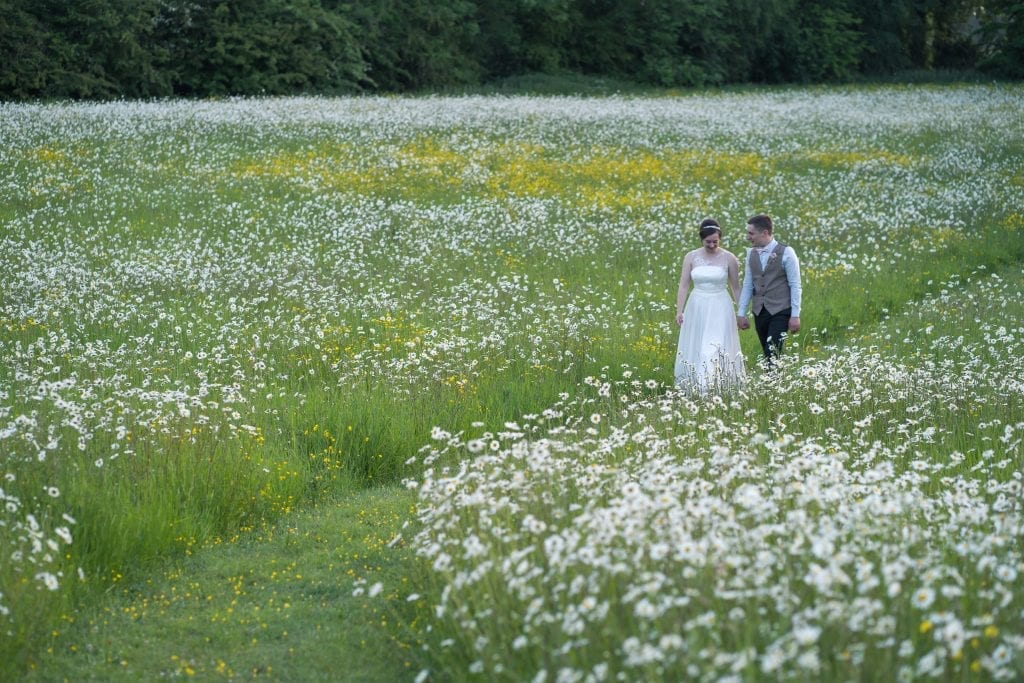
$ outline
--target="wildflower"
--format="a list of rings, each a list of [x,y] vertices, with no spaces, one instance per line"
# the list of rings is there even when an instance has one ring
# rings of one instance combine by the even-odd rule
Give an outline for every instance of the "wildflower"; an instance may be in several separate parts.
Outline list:
[[[956,653],[961,651],[965,642],[966,634],[963,626],[961,622],[955,618],[948,620],[941,630],[941,638],[947,645],[952,653]]]
[[[912,603],[920,609],[928,609],[933,603],[936,595],[934,590],[930,587],[923,587],[913,594]]]
[[[821,633],[821,628],[816,626],[808,625],[802,625],[795,628],[793,632],[794,637],[797,643],[802,646],[808,646],[816,643]]]
[[[634,614],[641,619],[654,619],[658,614],[656,607],[649,601],[646,598],[639,601],[634,608]]]
[[[1017,571],[1013,566],[1004,564],[998,567],[995,572],[996,577],[1000,580],[1006,583],[1013,583],[1016,579],[1018,575]]]
[[[56,591],[59,587],[59,582],[57,577],[53,574],[49,572],[40,572],[35,575],[35,579],[42,581],[47,589],[51,591]]]
[[[796,663],[799,668],[809,671],[818,671],[820,667],[820,659],[816,650],[809,650],[799,655],[796,660]]]
[[[542,520],[532,515],[528,515],[524,518],[523,525],[531,534],[542,534],[547,528],[547,524]]]
[[[936,650],[931,650],[924,655],[918,662],[916,670],[918,675],[923,676],[934,676],[942,672],[943,664]]]
[[[652,560],[659,561],[663,559],[668,555],[671,548],[667,543],[661,542],[653,543],[649,550],[649,555]]]
[[[775,645],[769,647],[765,653],[761,658],[760,666],[762,673],[771,674],[779,670],[785,664],[786,658],[785,654],[782,648]]]
[[[639,496],[641,492],[640,486],[635,482],[629,481],[622,488],[622,495],[627,499]]]

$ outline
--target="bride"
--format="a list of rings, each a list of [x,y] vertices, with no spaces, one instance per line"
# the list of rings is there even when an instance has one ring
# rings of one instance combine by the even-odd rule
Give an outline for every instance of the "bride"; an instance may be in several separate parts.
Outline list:
[[[743,382],[744,368],[740,346],[734,304],[739,294],[738,261],[732,253],[720,247],[721,229],[716,220],[708,218],[701,222],[699,232],[703,247],[687,253],[684,259],[678,289],[676,322],[681,326],[674,372],[676,386],[703,394]],[[692,282],[693,291],[686,299]]]

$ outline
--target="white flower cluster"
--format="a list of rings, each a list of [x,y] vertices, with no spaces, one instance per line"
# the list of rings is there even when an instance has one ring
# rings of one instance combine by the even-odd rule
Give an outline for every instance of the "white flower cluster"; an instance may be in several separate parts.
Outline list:
[[[789,355],[782,371],[731,396],[700,402],[656,390],[637,379],[587,378],[589,391],[521,421],[496,451],[474,452],[460,435],[448,435],[422,457],[431,468],[415,484],[421,497],[415,546],[442,587],[434,611],[442,632],[458,634],[448,645],[486,673],[523,680],[713,680],[741,678],[845,679],[863,677],[933,678],[975,671],[997,680],[1016,680],[1024,670],[1024,595],[1018,579],[1024,569],[1024,421],[965,422],[994,391],[1020,402],[1024,328],[984,322],[975,342],[946,338],[942,353],[904,365],[872,344],[836,348],[835,355],[816,362]],[[945,325],[956,330],[983,300],[1009,306],[1011,285],[977,272],[975,281],[948,283],[964,306]],[[952,296],[929,300],[883,335],[883,341],[917,349],[903,325],[947,308]]]
[[[752,434],[740,425],[717,426],[698,438],[700,421],[714,422],[713,409],[681,414],[676,400],[660,400],[660,416],[598,438],[572,439],[539,421],[526,427],[534,436],[505,443],[501,450],[465,460],[457,469],[429,473],[419,484],[421,533],[415,538],[418,551],[447,585],[436,608],[437,617],[448,619],[487,669],[514,669],[526,679],[543,670],[553,673],[582,660],[605,668],[578,672],[589,679],[688,678],[711,679],[754,670],[764,675],[823,676],[823,654],[847,657],[846,668],[828,663],[830,675],[870,668],[870,657],[894,657],[910,674],[938,674],[952,670],[970,640],[986,640],[982,664],[992,675],[1008,676],[1004,653],[1024,648],[1022,597],[1016,578],[1023,569],[1020,540],[1024,535],[1024,495],[1020,477],[997,476],[998,461],[981,460],[967,473],[955,462],[941,468],[881,443],[831,435],[818,438]],[[1024,423],[1005,426],[1018,439]],[[684,428],[684,435],[665,434],[668,426]],[[513,643],[512,652],[492,643]],[[650,402],[636,401],[631,412]]]
[[[17,495],[7,490],[17,483],[17,475],[9,471],[0,482],[0,537],[5,539],[6,567],[22,580],[34,582],[39,589],[57,591],[64,575],[62,555],[65,547],[73,543],[71,527],[77,522],[71,515],[64,513],[56,520],[48,518],[53,514],[52,500],[60,497],[60,491],[54,486],[44,487],[45,498],[51,499],[51,506],[39,505],[36,500],[24,501]],[[0,590],[0,616],[7,617],[11,616],[11,607],[4,602],[4,594]],[[42,520],[36,515],[43,515]]]

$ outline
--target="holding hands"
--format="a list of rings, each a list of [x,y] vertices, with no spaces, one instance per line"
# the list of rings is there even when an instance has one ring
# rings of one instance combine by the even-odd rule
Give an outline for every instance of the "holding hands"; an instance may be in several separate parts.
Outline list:
[[[800,329],[800,317],[790,317],[788,321],[788,331],[792,333],[798,332]],[[737,327],[741,330],[745,330],[750,328],[750,324],[746,316],[737,316]]]

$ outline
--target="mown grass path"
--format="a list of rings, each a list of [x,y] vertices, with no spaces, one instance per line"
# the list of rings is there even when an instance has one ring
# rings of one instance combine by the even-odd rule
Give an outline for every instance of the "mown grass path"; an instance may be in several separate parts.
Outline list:
[[[26,681],[132,681],[160,679],[322,681],[411,681],[417,671],[409,650],[392,640],[385,599],[353,594],[355,581],[365,578],[370,586],[381,580],[391,590],[404,585],[405,551],[387,545],[408,517],[413,497],[399,489],[375,489],[345,495],[284,517],[272,525],[208,547],[154,570],[146,579],[114,588],[54,635],[51,645]]]

